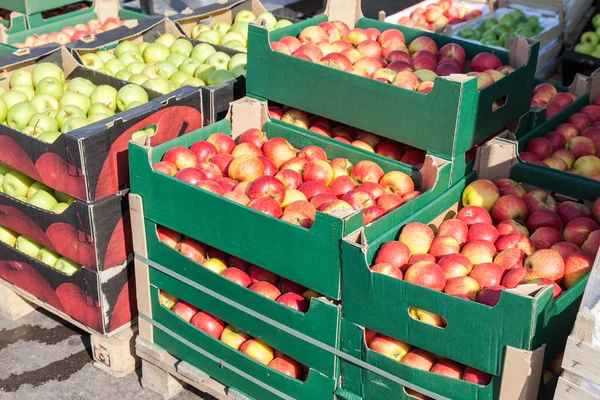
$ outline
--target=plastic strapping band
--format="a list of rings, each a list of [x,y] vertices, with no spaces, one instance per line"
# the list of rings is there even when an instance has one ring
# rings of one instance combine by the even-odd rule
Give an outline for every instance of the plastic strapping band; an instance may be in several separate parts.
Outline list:
[[[173,271],[135,252],[135,258],[157,270],[201,291],[245,313],[289,334],[305,341],[334,355],[401,385],[419,392],[430,397],[440,400],[452,400],[426,389],[415,385],[397,377],[383,370],[321,342],[265,316],[232,300]],[[150,323],[158,327],[154,321],[149,320]],[[143,316],[144,320],[148,320],[148,316]],[[163,328],[158,328],[160,329],[166,332]]]
[[[139,316],[146,321],[170,336],[186,345],[218,364],[222,368],[226,368],[259,386],[272,393],[286,400],[295,400],[295,399],[255,378],[243,371],[215,356],[203,349],[190,342],[161,324],[153,320],[148,316],[140,312]]]

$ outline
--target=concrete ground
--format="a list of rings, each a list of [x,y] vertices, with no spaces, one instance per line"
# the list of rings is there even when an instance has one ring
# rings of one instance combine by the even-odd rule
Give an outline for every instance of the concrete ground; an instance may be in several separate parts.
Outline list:
[[[139,371],[120,379],[114,378],[94,367],[91,355],[89,335],[70,325],[66,325],[46,311],[39,309],[14,322],[0,316],[0,400],[110,400],[114,399],[125,400],[133,399],[140,400],[161,400],[162,397],[146,391],[141,387]],[[211,397],[195,391],[185,390],[173,400],[210,399]]]

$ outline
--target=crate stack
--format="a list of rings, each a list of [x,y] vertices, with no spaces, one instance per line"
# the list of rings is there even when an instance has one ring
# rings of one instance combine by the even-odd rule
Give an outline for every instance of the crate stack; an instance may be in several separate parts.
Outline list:
[[[111,338],[111,343],[94,347],[95,352],[117,347],[129,354],[126,365],[111,365],[111,357],[106,357],[104,361],[114,375],[122,375],[136,369],[128,341],[121,338],[123,332],[128,331],[137,315],[134,286],[132,246],[128,199],[129,181],[127,154],[127,145],[132,136],[150,134],[143,129],[152,128],[152,143],[159,144],[202,126],[200,109],[174,100],[166,104],[155,100],[161,94],[147,90],[149,102],[69,131],[65,129],[54,141],[29,135],[6,124],[0,128],[0,164],[3,189],[0,193],[0,223],[3,235],[0,245],[0,283],[35,304],[90,333],[93,338]],[[129,83],[79,66],[69,49],[56,45],[36,47],[27,53],[16,53],[3,57],[0,62],[7,73],[2,85],[3,92],[23,80],[19,74],[24,70],[31,72],[37,66],[50,70],[45,63],[53,64],[61,69],[67,83],[77,78],[90,80],[95,86],[108,85],[118,90]],[[47,196],[32,200],[37,192],[46,192]],[[57,201],[63,204],[55,209]],[[62,264],[55,263],[61,257]]]

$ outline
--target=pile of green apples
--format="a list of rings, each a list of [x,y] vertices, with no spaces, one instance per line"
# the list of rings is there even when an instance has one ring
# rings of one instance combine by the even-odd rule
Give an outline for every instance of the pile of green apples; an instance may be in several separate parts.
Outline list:
[[[76,199],[59,191],[54,190],[40,182],[36,181],[28,176],[5,165],[0,164],[0,192],[39,208],[58,214],[64,212]]]
[[[0,226],[0,241],[14,248],[20,252],[40,261],[45,264],[70,276],[77,272],[81,266],[73,261],[61,256],[55,252],[45,247],[25,236],[19,234],[5,227]]]
[[[600,58],[600,14],[596,14],[592,20],[592,24],[595,30],[596,31],[589,31],[582,34],[580,38],[580,42],[575,46],[574,51],[581,54],[590,55],[597,58]]]
[[[249,23],[258,20],[264,20],[266,28],[270,31],[282,28],[294,24],[286,19],[277,20],[273,14],[266,12],[259,14],[258,17],[251,11],[247,10],[241,10],[235,16],[232,24],[224,22],[217,22],[211,27],[203,24],[199,24],[194,27],[191,34],[192,38],[209,44],[218,45],[238,51],[247,52],[248,27]]]
[[[56,64],[43,62],[36,65],[31,71],[24,69],[16,70],[9,78],[9,91],[0,86],[0,122],[27,135],[32,136],[43,142],[52,143],[63,134],[114,115],[116,111],[125,111],[148,102],[148,93],[139,86],[134,84],[127,85],[118,90],[108,85],[97,86],[87,79],[78,77],[66,82],[63,70]]]
[[[463,29],[458,32],[458,37],[479,41],[484,45],[493,46],[504,47],[508,38],[519,36],[530,38],[542,32],[543,30],[539,23],[539,18],[535,16],[527,17],[523,10],[515,9],[512,11],[503,15],[498,19],[492,18],[485,20],[477,29],[467,28]]]
[[[183,38],[177,38],[168,32],[158,38],[152,43],[145,42],[137,43],[127,40],[120,42],[114,50],[103,50],[96,53],[86,53],[81,57],[84,67],[137,84],[160,93],[165,94],[184,86],[213,86],[229,81],[246,74],[246,66],[247,58],[245,53],[238,53],[231,57],[222,51],[218,51],[211,45],[207,43],[201,43],[195,46],[190,40]]]

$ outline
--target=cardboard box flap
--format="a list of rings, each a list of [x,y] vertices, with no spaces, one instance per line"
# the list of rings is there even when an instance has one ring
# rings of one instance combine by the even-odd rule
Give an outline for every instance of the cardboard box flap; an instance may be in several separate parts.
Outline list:
[[[194,10],[189,8],[170,18],[179,24],[189,37],[195,24],[205,24],[211,26],[215,23],[220,22],[233,23],[233,19],[239,10],[251,10],[257,16],[260,14],[268,11],[259,0],[233,0],[231,1],[221,0],[209,5]]]
[[[479,178],[494,181],[509,176],[513,166],[518,163],[517,152],[517,148],[516,143],[501,139],[494,138],[479,148],[476,154],[474,169],[476,170]],[[503,135],[512,135],[507,130]]]
[[[28,51],[16,51],[11,54],[3,56],[0,60],[0,69],[6,69],[13,66],[30,60],[34,60],[40,57],[46,56],[56,51],[62,46],[58,44],[49,44],[47,45],[26,49]]]
[[[502,374],[503,378],[500,387],[499,400],[533,400],[537,399],[538,391],[542,373],[545,349],[545,345],[535,350],[531,351],[517,349],[510,346],[506,348],[505,357]]]
[[[589,93],[590,97],[590,102],[592,105],[594,101],[597,96],[600,95],[600,68],[599,68],[592,73],[590,79]]]
[[[231,122],[231,135],[234,140],[248,129],[260,127],[262,129],[263,125],[270,120],[266,103],[246,97],[231,103],[229,109],[226,119]]]
[[[100,22],[104,22],[109,18],[118,15],[118,13],[121,8],[118,0],[94,0],[94,10]]]
[[[437,157],[428,154],[425,158],[423,165],[420,170],[421,182],[420,188],[421,192],[424,192],[433,189],[436,185],[438,181],[439,175],[439,171],[442,166],[448,163],[447,161]]]
[[[58,65],[63,69],[65,78],[69,76],[79,65],[67,48],[63,46],[53,46],[49,48],[48,46],[40,46],[46,48],[39,52],[35,51],[36,48],[31,49],[28,54],[20,56],[15,53],[5,56],[2,61],[6,61],[6,64],[0,66],[0,78],[9,78],[14,71],[21,69],[32,70],[38,62],[50,62]],[[8,80],[4,80],[0,85],[8,89]],[[39,58],[44,57],[43,60]]]
[[[537,40],[520,37],[515,37],[507,39],[507,46],[509,50],[509,55],[510,65],[517,69],[526,65],[527,65],[531,50],[531,45],[538,42]]]
[[[328,0],[325,13],[330,21],[335,20],[339,20],[345,22],[351,29],[355,27],[358,20],[363,17],[361,6],[361,0]]]
[[[568,88],[570,93],[575,94],[578,98],[590,92],[591,85],[593,80],[588,76],[577,74],[575,78],[571,84]]]

